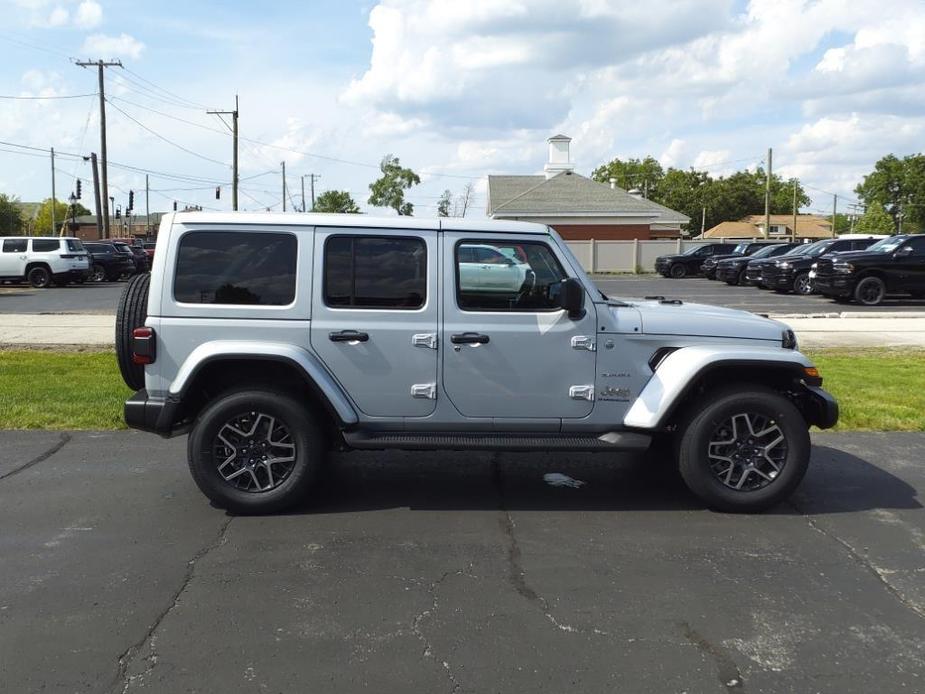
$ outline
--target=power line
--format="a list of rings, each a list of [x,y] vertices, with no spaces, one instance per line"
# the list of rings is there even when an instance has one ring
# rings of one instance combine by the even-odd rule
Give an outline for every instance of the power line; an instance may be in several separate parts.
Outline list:
[[[43,96],[24,96],[0,95],[0,99],[17,100],[47,100],[68,99],[92,97],[96,97],[98,93],[89,93],[85,94],[67,95]]]
[[[146,83],[152,87],[180,101],[184,101],[195,107],[202,109],[207,109],[208,107],[202,104],[186,98],[168,90],[147,79],[128,68],[125,68],[126,71],[138,79]]]
[[[107,102],[114,108],[136,124],[151,134],[165,142],[191,155],[203,160],[223,166],[228,166],[227,163],[202,155],[177,143],[162,135],[142,123],[116,105],[107,99]]]
[[[179,117],[129,100],[118,96],[109,96],[110,103],[115,100],[146,110],[164,117],[212,132],[223,135],[228,135],[225,131]]]

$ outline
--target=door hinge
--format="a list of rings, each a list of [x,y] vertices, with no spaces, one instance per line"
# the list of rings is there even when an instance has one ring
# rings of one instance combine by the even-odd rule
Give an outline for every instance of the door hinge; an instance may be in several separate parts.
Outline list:
[[[596,345],[594,341],[591,337],[580,335],[571,337],[571,347],[574,349],[579,350],[596,351]]]
[[[436,383],[427,383],[425,384],[415,384],[411,386],[411,396],[414,398],[436,400]]]
[[[595,397],[594,389],[594,385],[572,385],[569,389],[569,398],[576,400],[583,400],[594,401]]]
[[[436,333],[424,333],[422,334],[414,334],[412,337],[412,345],[418,347],[425,347],[431,349],[437,349],[437,337]]]

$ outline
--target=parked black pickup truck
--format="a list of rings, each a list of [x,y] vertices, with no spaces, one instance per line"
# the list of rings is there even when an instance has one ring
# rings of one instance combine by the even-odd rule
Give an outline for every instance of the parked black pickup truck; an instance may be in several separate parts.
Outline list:
[[[793,292],[797,294],[808,295],[813,293],[814,287],[810,277],[811,266],[820,257],[847,251],[862,250],[875,243],[878,239],[871,238],[829,239],[821,240],[804,247],[799,255],[783,257],[771,263],[763,265],[761,284],[780,293]]]
[[[730,244],[712,243],[690,248],[683,253],[660,256],[656,258],[655,271],[666,277],[679,278],[698,274],[704,261],[714,255],[728,253],[734,247]]]
[[[851,253],[842,253],[832,257],[821,258],[814,264],[815,274],[814,286],[819,293],[837,300],[853,300],[864,305],[878,305],[888,294],[906,294],[916,298],[925,298],[925,235],[899,235],[883,239],[865,250]]]
[[[114,281],[125,274],[131,275],[135,273],[135,263],[131,251],[125,253],[118,251],[112,243],[106,242],[85,242],[84,247],[90,255],[90,269],[89,280],[94,282],[107,281]]]
[[[753,262],[760,259],[781,256],[801,244],[795,243],[779,243],[762,247],[749,256],[734,256],[720,260],[716,267],[715,275],[717,280],[724,281],[730,285],[746,284],[746,268]]]
[[[718,263],[722,260],[734,257],[739,257],[750,256],[765,246],[775,242],[766,242],[743,242],[738,244],[726,253],[712,256],[705,261],[701,267],[701,272],[710,280],[716,279],[716,270]]]

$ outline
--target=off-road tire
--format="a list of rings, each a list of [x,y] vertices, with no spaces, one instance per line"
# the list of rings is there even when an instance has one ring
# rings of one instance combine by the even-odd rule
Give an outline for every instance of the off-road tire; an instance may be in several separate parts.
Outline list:
[[[266,514],[283,511],[303,501],[315,482],[326,458],[325,437],[316,419],[305,405],[287,393],[264,390],[244,390],[226,392],[205,407],[196,420],[188,440],[188,458],[190,471],[198,487],[215,505],[232,513],[246,515]],[[278,485],[268,491],[244,491],[223,478],[219,470],[222,461],[216,459],[214,445],[216,438],[226,424],[237,417],[255,413],[274,418],[286,427],[295,446],[295,462],[287,477]]]
[[[861,279],[857,284],[854,291],[854,298],[858,303],[868,306],[875,306],[880,304],[886,296],[886,286],[884,282],[881,278],[874,276],[869,276]]]
[[[688,488],[712,509],[727,512],[750,513],[763,511],[776,505],[788,498],[802,480],[808,467],[811,447],[807,423],[797,408],[787,399],[771,389],[755,384],[738,384],[709,393],[709,403],[697,411],[684,423],[678,451],[680,473]],[[754,490],[734,489],[725,484],[711,466],[709,455],[709,444],[722,424],[740,413],[748,413],[767,418],[777,426],[784,438],[785,454],[779,471],[773,479],[762,487]]]
[[[29,268],[27,275],[27,279],[30,285],[34,288],[47,288],[52,284],[53,280],[52,274],[46,266],[39,265]]]
[[[117,361],[124,381],[132,390],[140,390],[145,386],[144,366],[132,362],[132,346],[133,332],[135,328],[144,326],[147,315],[147,309],[150,275],[145,274],[134,277],[126,286],[121,296],[117,310],[115,332],[115,341]]]
[[[680,263],[676,263],[671,266],[669,272],[671,278],[675,279],[679,279],[684,278],[687,274],[687,267]]]

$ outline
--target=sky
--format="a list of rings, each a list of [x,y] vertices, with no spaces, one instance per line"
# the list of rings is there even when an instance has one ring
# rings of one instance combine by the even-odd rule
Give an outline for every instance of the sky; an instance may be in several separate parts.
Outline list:
[[[693,167],[718,175],[763,165],[772,147],[774,172],[799,178],[813,199],[806,211],[830,212],[837,193],[841,212],[857,201],[853,189],[881,155],[920,153],[925,139],[925,4],[922,0],[649,0],[384,0],[379,3],[321,0],[250,3],[226,1],[0,0],[0,191],[30,202],[50,196],[51,174],[47,148],[57,149],[57,196],[67,198],[77,176],[84,180],[84,204],[90,207],[90,165],[77,156],[100,150],[96,70],[77,67],[74,60],[119,59],[125,66],[106,69],[110,195],[124,208],[130,190],[136,191],[135,211],[144,213],[144,171],[149,171],[151,212],[194,203],[209,209],[230,210],[231,138],[227,126],[207,109],[230,110],[239,97],[241,209],[279,211],[282,200],[281,161],[287,162],[287,210],[301,205],[301,177],[316,174],[316,194],[328,189],[349,190],[365,212],[382,213],[365,202],[383,156],[391,153],[422,176],[422,183],[407,194],[418,216],[433,216],[442,191],[458,195],[471,182],[475,194],[470,214],[485,215],[487,174],[538,174],[546,161],[546,137],[569,134],[576,171],[585,175],[612,158],[655,156],[664,166]]]

